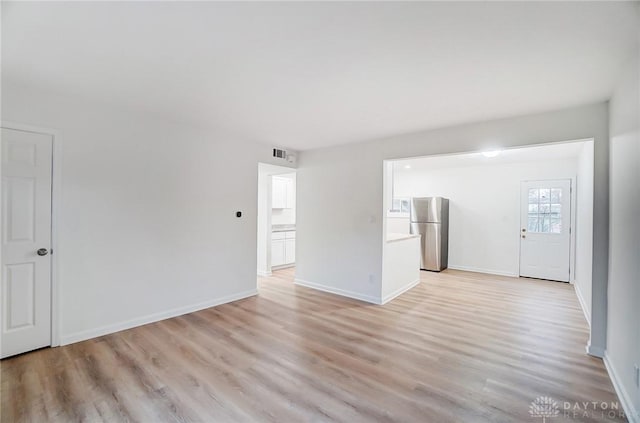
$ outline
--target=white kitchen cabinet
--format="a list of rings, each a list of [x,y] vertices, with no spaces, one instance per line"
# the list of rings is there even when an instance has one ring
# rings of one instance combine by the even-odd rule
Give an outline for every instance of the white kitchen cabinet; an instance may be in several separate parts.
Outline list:
[[[284,177],[274,176],[272,178],[272,208],[277,209],[288,209],[293,208],[294,196],[294,192],[293,179]]]
[[[288,264],[295,263],[295,238],[291,239],[285,239],[285,262]]]
[[[286,202],[286,208],[291,209],[295,208],[295,184],[293,180],[292,179],[288,179],[287,185]]]
[[[286,259],[285,261],[286,256],[285,247],[286,239],[272,239],[271,258],[271,266],[280,266],[286,264]]]
[[[271,253],[271,265],[272,267],[291,265],[295,263],[295,231],[287,231],[283,232],[272,232]]]

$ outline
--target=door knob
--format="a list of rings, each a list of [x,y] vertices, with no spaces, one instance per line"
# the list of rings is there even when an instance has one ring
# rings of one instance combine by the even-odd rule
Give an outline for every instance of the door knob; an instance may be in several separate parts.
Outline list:
[[[522,235],[523,240],[525,238],[527,237],[524,235]]]
[[[40,256],[46,256],[48,253],[49,252],[48,249],[44,248],[41,248],[37,250],[37,254]]]

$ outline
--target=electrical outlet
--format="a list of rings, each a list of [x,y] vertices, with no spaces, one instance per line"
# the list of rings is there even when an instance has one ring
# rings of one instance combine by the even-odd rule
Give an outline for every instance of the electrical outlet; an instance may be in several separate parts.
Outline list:
[[[634,378],[636,387],[640,387],[640,368],[638,364],[634,364]]]

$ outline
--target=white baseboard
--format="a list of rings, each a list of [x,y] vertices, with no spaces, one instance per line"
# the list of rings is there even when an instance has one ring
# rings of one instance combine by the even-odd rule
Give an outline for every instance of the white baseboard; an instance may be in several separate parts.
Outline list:
[[[295,284],[306,287],[330,293],[351,298],[375,304],[381,304],[381,299],[375,297],[333,287],[304,280],[296,278],[295,280]]]
[[[599,358],[603,358],[605,353],[605,349],[602,347],[594,346],[590,344],[588,344],[586,348],[587,355],[588,354]]]
[[[590,328],[591,326],[591,319],[590,314],[583,296],[581,292],[578,284],[573,284],[579,303],[581,307],[586,320],[589,326]]]
[[[280,265],[276,266],[272,266],[271,270],[280,270],[288,268],[295,267],[295,263],[290,263],[288,264]]]
[[[630,423],[640,423],[640,414],[635,408],[631,399],[631,397],[622,384],[617,372],[606,351],[605,351],[603,360],[617,395],[620,401],[625,414],[629,422]]]
[[[450,265],[448,267],[449,269],[465,271],[480,273],[495,275],[511,277],[519,277],[519,273],[508,272],[497,270],[480,268],[468,266]]]
[[[258,270],[257,273],[258,276],[263,277],[268,277],[272,276],[272,272],[270,271]]]
[[[393,292],[383,297],[381,303],[384,304],[394,299],[409,290],[413,288],[420,283],[420,279],[418,279],[414,281],[405,286],[400,288]]]
[[[93,329],[86,330],[62,336],[60,345],[66,345],[113,333],[178,316],[238,300],[257,295],[257,290],[254,289],[230,295],[212,300],[153,314],[148,315],[122,322]]]

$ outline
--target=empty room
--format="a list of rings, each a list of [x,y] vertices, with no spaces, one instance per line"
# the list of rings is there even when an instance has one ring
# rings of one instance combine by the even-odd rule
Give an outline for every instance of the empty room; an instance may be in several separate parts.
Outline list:
[[[640,2],[636,1],[236,2],[151,1],[1,2],[0,215],[0,422],[640,422]]]

